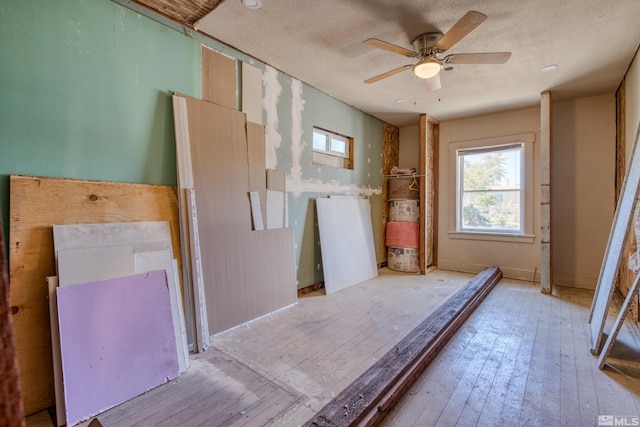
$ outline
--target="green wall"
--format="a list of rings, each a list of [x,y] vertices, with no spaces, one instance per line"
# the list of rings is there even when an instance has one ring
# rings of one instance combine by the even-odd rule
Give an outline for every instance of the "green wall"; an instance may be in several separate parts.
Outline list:
[[[294,231],[298,286],[302,287],[322,281],[322,267],[314,199],[333,194],[363,194],[370,197],[378,262],[385,259],[381,249],[381,162],[382,122],[229,47],[212,40],[196,40],[108,0],[59,0],[52,2],[29,0],[5,0],[0,3],[0,84],[0,201],[6,233],[8,226],[8,175],[20,174],[172,185],[176,185],[175,148],[171,93],[177,92],[196,97],[201,97],[200,42],[239,60],[276,74],[281,91],[274,106],[263,110],[266,125],[269,117],[277,116],[277,133],[281,139],[275,167],[286,172],[288,183],[294,182],[298,190],[289,194],[288,222]],[[354,171],[311,164],[311,130],[314,125],[354,137]]]
[[[2,91],[0,98],[0,202],[6,232],[8,214],[8,174],[23,174],[170,185],[176,184],[175,148],[171,99],[171,90],[197,97],[201,96],[200,59],[200,43],[107,0],[58,0],[51,2],[28,0],[3,0],[0,5],[0,84]]]

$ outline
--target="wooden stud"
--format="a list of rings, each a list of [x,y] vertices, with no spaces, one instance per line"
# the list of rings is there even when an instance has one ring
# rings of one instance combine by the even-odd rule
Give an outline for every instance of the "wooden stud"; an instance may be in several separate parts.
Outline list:
[[[541,202],[541,291],[547,294],[551,294],[553,285],[552,262],[552,229],[551,206],[551,187],[552,177],[551,173],[552,161],[552,100],[551,93],[547,91],[541,94],[541,127],[540,132],[541,146],[540,150],[541,156],[541,191],[542,195]]]
[[[309,427],[332,426],[378,425],[414,383],[474,310],[502,277],[501,271],[496,266],[484,270],[428,317],[408,335],[319,411],[305,426]]]

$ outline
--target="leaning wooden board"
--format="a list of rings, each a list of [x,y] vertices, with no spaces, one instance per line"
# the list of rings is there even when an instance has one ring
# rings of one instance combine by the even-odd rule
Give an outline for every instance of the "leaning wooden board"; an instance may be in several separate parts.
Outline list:
[[[177,196],[175,187],[167,186],[24,176],[12,175],[10,179],[9,265],[11,290],[10,299],[25,414],[30,414],[55,405],[46,277],[56,275],[53,244],[52,224],[102,223],[138,221],[169,221],[172,238],[173,252],[179,263],[180,277],[182,276]]]

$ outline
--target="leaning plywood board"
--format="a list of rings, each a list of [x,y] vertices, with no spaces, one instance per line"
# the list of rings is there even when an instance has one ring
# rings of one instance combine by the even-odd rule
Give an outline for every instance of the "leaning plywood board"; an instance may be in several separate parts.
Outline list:
[[[249,184],[249,191],[258,193],[259,204],[263,221],[263,223],[268,219],[267,212],[266,177],[265,131],[264,126],[253,123],[247,122],[246,126],[247,136],[247,150],[248,162]],[[255,207],[253,198],[252,201],[252,211]],[[254,227],[258,231],[260,228]]]
[[[173,268],[172,244],[169,223],[165,221],[149,221],[145,222],[111,223],[101,224],[73,224],[53,226],[54,244],[57,253],[60,279],[60,286],[102,280],[155,270],[167,270],[178,356],[181,373],[188,368],[188,359],[187,340],[183,338],[184,326],[184,313],[178,285]],[[62,272],[73,272],[73,281],[63,280]],[[97,266],[99,258],[102,258],[102,266]],[[64,264],[65,257],[70,259]]]
[[[293,250],[292,229],[252,231],[250,202],[248,197],[249,187],[247,129],[245,115],[238,111],[184,96],[188,112],[189,134],[195,194],[198,211],[200,245],[205,286],[207,313],[210,332],[215,334],[296,302],[297,296]]]
[[[630,227],[631,217],[640,188],[640,149],[638,141],[640,134],[640,127],[637,132],[629,165],[624,180],[621,193],[617,205],[611,229],[592,304],[589,319],[589,326],[591,342],[591,353],[599,354],[609,307],[622,260],[624,247]]]
[[[236,105],[235,59],[215,51],[205,46],[202,46],[202,98],[207,101],[235,109]]]
[[[23,401],[26,415],[55,405],[47,294],[46,277],[56,275],[52,233],[52,224],[68,224],[137,221],[169,221],[174,255],[180,261],[179,228],[176,191],[174,187],[165,186],[22,176],[12,175],[10,179],[10,205],[9,244],[12,318],[15,333]]]
[[[375,253],[369,201],[365,199],[343,198],[318,198],[316,201],[325,287],[328,294],[365,281],[378,275]]]
[[[242,61],[241,65],[242,77],[242,111],[246,114],[248,122],[262,124],[262,73],[259,69]]]
[[[179,290],[179,279],[177,276],[177,264],[176,260],[172,259],[172,255],[169,249],[164,250],[141,252],[134,254],[135,266],[135,273],[144,273],[159,270],[165,270],[167,275],[172,313],[172,317],[174,332],[176,340],[176,347],[180,373],[184,372],[190,366],[186,332],[184,312]]]
[[[57,251],[57,269],[59,286],[67,286],[112,278],[134,274],[135,270],[133,250],[133,246],[110,246],[108,247],[96,247],[65,249]]]
[[[266,190],[266,207],[267,213],[266,228],[269,229],[284,228],[285,212],[284,208],[285,206],[285,193],[280,191]]]
[[[171,316],[171,308],[165,270],[67,287],[57,287],[58,314],[67,424],[73,425],[177,377],[178,365]]]
[[[193,226],[197,209],[194,195],[191,155],[189,147],[189,134],[186,103],[184,98],[174,95],[172,99],[173,103],[176,144],[177,178],[179,207],[180,229],[183,263],[184,299],[186,307],[192,307],[192,310],[186,310],[186,323],[188,334],[193,337],[193,347],[196,352],[203,351],[209,346],[209,334],[207,329],[206,311],[204,307],[204,289],[199,246],[199,237],[197,233],[197,227]],[[193,309],[193,318],[190,317]]]
[[[19,375],[16,357],[14,336],[10,314],[9,299],[9,284],[7,270],[8,266],[5,248],[4,231],[1,208],[0,211],[0,349],[1,353],[0,370],[0,425],[15,426],[21,425],[24,417],[23,408],[20,396]]]

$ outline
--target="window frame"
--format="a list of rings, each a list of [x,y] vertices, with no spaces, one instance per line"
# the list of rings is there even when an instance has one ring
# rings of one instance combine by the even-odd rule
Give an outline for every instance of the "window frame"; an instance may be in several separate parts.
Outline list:
[[[312,163],[346,169],[353,169],[353,138],[338,133],[314,126],[312,129],[312,146],[313,152],[312,159]],[[313,143],[316,134],[321,134],[325,136],[326,140],[326,149],[322,150],[315,147]],[[332,139],[343,142],[345,146],[345,152],[332,150],[331,143]]]
[[[449,146],[451,195],[450,204],[450,226],[449,237],[454,239],[485,240],[533,243],[535,237],[533,233],[533,171],[534,153],[533,146],[535,139],[535,133],[521,134],[451,143]],[[519,231],[463,228],[462,223],[462,171],[459,165],[463,157],[459,153],[485,150],[489,151],[507,146],[513,146],[522,144],[520,160],[520,227]]]

